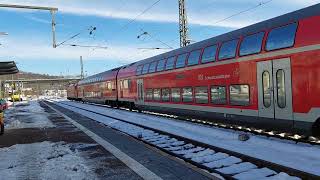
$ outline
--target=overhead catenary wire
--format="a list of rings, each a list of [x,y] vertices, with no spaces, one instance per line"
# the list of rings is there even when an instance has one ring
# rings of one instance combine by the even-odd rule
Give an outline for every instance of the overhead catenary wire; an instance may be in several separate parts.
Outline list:
[[[87,45],[73,44],[64,44],[62,45],[68,46],[77,47],[92,48],[98,49],[96,48],[102,49],[106,49],[109,47],[105,46],[91,45]]]
[[[134,22],[141,16],[147,12],[151,9],[162,0],[158,0],[152,4],[145,9],[134,18],[132,19],[120,28],[125,29],[130,25],[130,24]]]
[[[156,47],[153,47],[149,48],[139,48],[137,49],[144,50],[154,50],[167,49],[173,49],[171,48],[164,48]]]
[[[240,11],[225,18],[219,20],[213,23],[212,25],[215,25],[227,20],[230,19],[234,17],[250,11],[264,5],[269,3],[273,1],[274,0],[269,0],[267,1],[258,3],[257,5],[250,7],[244,10]]]
[[[111,36],[113,37],[108,40],[110,40],[116,37],[116,35],[123,31],[127,30],[127,28],[128,28],[130,24],[134,23],[137,19],[147,12],[160,2],[162,0],[158,0],[156,1],[152,4],[146,8],[140,13],[136,16],[120,27],[120,29],[115,32],[115,35]]]
[[[169,48],[160,48],[163,49],[173,49],[173,47],[163,41],[162,41],[159,39],[153,36],[153,35],[141,28],[140,31],[143,33],[141,34],[137,37],[138,39],[143,36],[145,35],[149,36],[152,40],[157,41],[164,45],[165,46]]]
[[[92,34],[96,29],[97,28],[92,26],[88,29],[82,30],[82,31],[72,36],[65,40],[60,43],[57,44],[56,47],[60,46],[69,41],[77,37],[83,33],[83,32],[88,31],[89,31],[89,34],[92,35]]]
[[[159,3],[162,0],[158,0],[156,1],[146,8],[140,13],[126,23],[120,27],[121,28],[116,31],[112,31],[114,32],[113,36],[109,39],[108,40],[106,39],[105,41],[106,43],[112,39],[116,37],[117,37],[118,34],[124,31],[126,31],[129,26],[133,23],[140,17],[146,13]],[[111,47],[113,46],[109,47],[109,49],[113,48]],[[139,55],[142,52],[138,52]]]

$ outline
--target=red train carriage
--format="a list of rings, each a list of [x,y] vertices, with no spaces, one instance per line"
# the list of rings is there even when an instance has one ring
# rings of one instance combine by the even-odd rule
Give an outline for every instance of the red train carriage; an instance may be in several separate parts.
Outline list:
[[[143,91],[139,95],[136,105],[142,109],[186,115],[239,124],[250,124],[277,129],[307,131],[313,128],[314,133],[319,133],[320,103],[320,96],[316,95],[320,92],[320,75],[320,4],[311,7],[272,19],[185,47],[138,62],[137,72],[138,92]]]
[[[140,110],[149,110],[190,116],[231,123],[259,126],[264,128],[292,130],[319,135],[320,131],[320,86],[320,3],[313,6],[281,16],[206,40],[122,67],[105,72],[85,79],[80,82],[77,89],[78,98],[84,101],[90,101],[129,106],[134,106]]]
[[[133,63],[126,66],[123,66],[119,71],[117,78],[117,82],[118,100],[118,105],[127,107],[131,110],[136,107],[135,106],[134,102],[135,103],[137,95],[137,91],[136,72],[136,67],[135,63]]]
[[[117,88],[116,90],[117,84],[116,86],[117,81],[116,80],[119,69],[120,68],[115,68],[115,69],[94,75],[84,79],[84,80],[79,81],[77,91],[78,89],[78,99],[82,101],[86,101],[90,102],[108,104],[113,106],[116,105],[117,101]]]
[[[67,99],[72,100],[77,100],[78,94],[77,96],[76,84],[70,84],[67,89]]]

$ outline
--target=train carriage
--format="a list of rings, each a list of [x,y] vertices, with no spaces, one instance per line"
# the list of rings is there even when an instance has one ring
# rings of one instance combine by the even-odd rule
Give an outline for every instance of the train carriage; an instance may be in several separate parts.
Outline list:
[[[128,108],[131,110],[135,108],[135,103],[137,95],[137,91],[136,72],[136,68],[135,63],[133,63],[126,66],[121,67],[119,70],[117,78],[117,84],[118,100],[118,104],[119,106],[123,106]]]
[[[111,70],[94,75],[86,78],[78,82],[78,99],[82,101],[97,103],[108,104],[113,106],[117,104],[117,92],[116,85],[117,81],[116,80],[119,69],[120,68],[116,68]]]
[[[108,71],[108,77],[99,81],[92,81],[96,76],[90,77],[80,81],[78,89],[78,98],[87,101],[97,101],[104,103],[116,102],[118,106],[127,106],[141,110],[148,110],[194,117],[234,124],[241,124],[288,131],[296,131],[308,134],[312,133],[316,135],[320,134],[320,89],[320,3],[313,6],[284,15],[218,36],[140,61]],[[110,81],[114,88],[108,95],[104,93],[100,94],[95,97],[86,97],[93,92],[105,92],[104,88],[93,87],[95,83],[105,83]]]
[[[72,100],[77,100],[78,97],[76,88],[76,84],[70,84],[67,88],[67,99]]]
[[[319,79],[320,75],[320,53],[319,49],[320,37],[319,31],[320,27],[320,4],[256,24],[163,54],[138,62],[136,71],[140,85],[137,91],[143,90],[137,102],[138,107],[144,109],[185,115],[238,124],[249,124],[273,129],[294,130],[308,133],[313,127],[315,133],[319,132],[318,127],[320,115],[320,99],[317,95],[320,91]]]

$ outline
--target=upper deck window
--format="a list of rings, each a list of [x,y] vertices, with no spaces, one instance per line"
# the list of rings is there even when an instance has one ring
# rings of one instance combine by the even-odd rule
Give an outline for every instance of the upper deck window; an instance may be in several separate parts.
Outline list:
[[[202,63],[205,63],[215,61],[216,53],[217,49],[217,45],[212,45],[214,46],[210,46],[205,48],[203,53],[202,56]]]
[[[136,73],[137,75],[141,75],[142,71],[142,67],[144,66],[138,66],[136,70]]]
[[[144,74],[148,73],[149,65],[151,64],[145,64],[143,67],[142,74]]]
[[[175,68],[180,68],[185,67],[185,65],[186,59],[188,54],[186,53],[184,54],[179,55],[176,61]]]
[[[266,50],[268,51],[275,50],[283,48],[292,47],[294,44],[296,31],[297,29],[297,23],[293,23],[288,25],[276,28],[270,31],[270,33],[269,33],[266,45]]]
[[[166,64],[166,68],[164,69],[169,70],[174,68],[174,66],[175,56],[168,58]]]
[[[149,67],[149,73],[152,73],[156,71],[156,69],[157,61],[153,62],[152,62]]]
[[[241,43],[240,50],[240,56],[242,56],[254,54],[261,52],[261,48],[264,35],[264,32],[260,32],[252,35],[246,36]]]
[[[226,42],[223,43],[220,49],[219,54],[219,60],[221,60],[233,58],[236,56],[236,53],[238,41],[237,39],[234,40]]]
[[[157,72],[162,71],[164,70],[165,64],[165,59],[158,61],[157,67],[156,70]]]
[[[236,52],[238,40],[237,39],[235,40],[228,41],[223,43],[220,49],[219,54],[219,60],[229,59],[230,58],[234,58],[236,54]]]
[[[192,51],[189,56],[188,58],[188,62],[187,65],[190,66],[195,65],[199,63],[200,53],[201,55],[201,50],[194,50],[196,51]]]

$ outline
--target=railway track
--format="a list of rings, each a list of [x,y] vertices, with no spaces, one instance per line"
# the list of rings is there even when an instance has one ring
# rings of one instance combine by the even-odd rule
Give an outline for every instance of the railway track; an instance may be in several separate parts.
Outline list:
[[[234,125],[219,123],[211,121],[198,119],[189,118],[189,117],[171,115],[147,111],[143,111],[140,113],[142,113],[155,116],[168,118],[173,119],[179,121],[183,121],[191,123],[194,123],[206,126],[225,129],[230,130],[236,131],[240,133],[248,133],[254,135],[259,135],[267,137],[276,138],[280,140],[287,140],[292,141],[297,144],[300,143],[304,143],[312,145],[320,145],[320,138],[318,137],[307,136],[296,134],[282,132],[276,131],[270,131],[263,129],[248,127],[238,125]],[[101,107],[112,108],[111,106],[93,103],[89,103],[87,102],[85,103]],[[121,107],[120,110],[130,111],[129,109]],[[135,113],[139,113],[136,109],[131,112]]]
[[[210,145],[180,136],[138,124],[122,119],[72,105],[60,102],[63,105],[81,110],[93,115],[99,115],[119,121],[119,123],[108,126],[112,128],[127,134],[134,138],[161,150],[171,155],[179,158],[211,173],[218,174],[227,179],[259,179],[265,177],[270,177],[279,178],[283,177],[295,179],[320,179],[320,177],[315,175],[294,169],[256,158],[252,157],[233,151]],[[54,106],[57,106],[50,102],[46,102]]]

